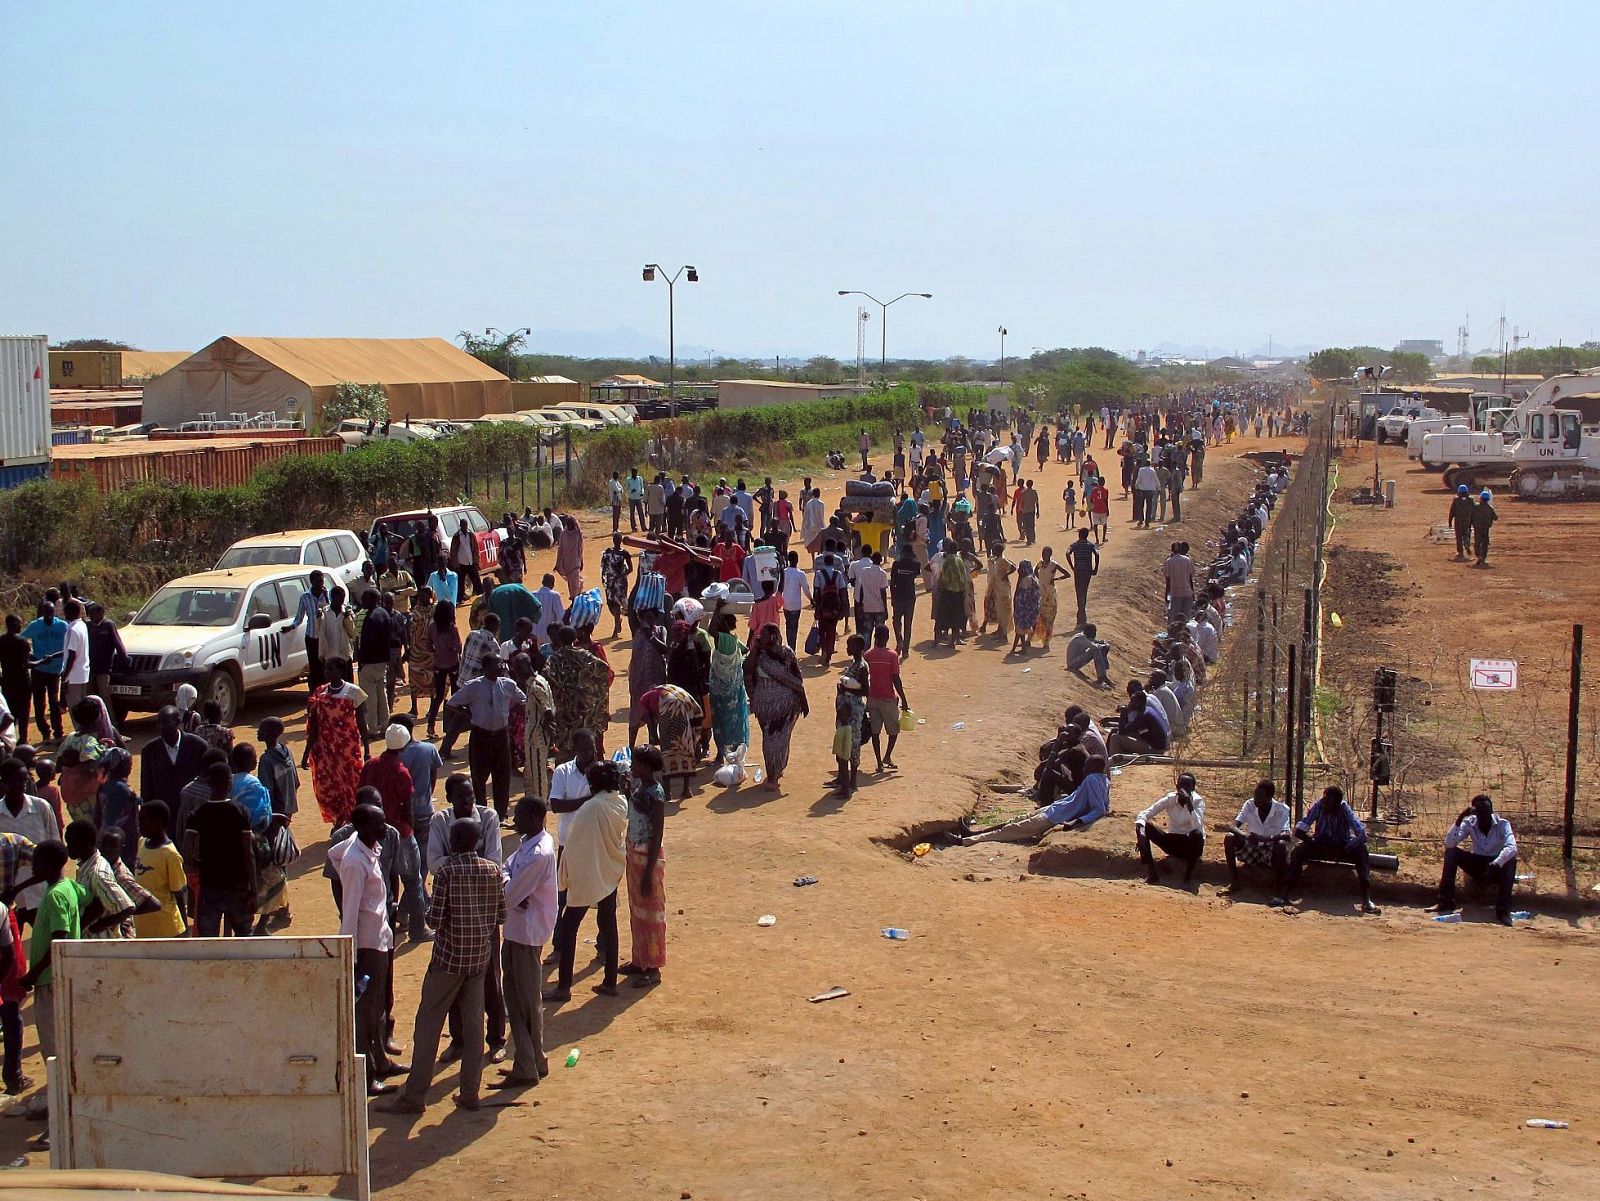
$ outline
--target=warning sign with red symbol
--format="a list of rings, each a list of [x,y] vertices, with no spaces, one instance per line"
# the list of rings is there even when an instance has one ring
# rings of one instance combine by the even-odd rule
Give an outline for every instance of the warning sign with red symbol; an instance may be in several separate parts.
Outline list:
[[[1510,660],[1481,660],[1475,659],[1470,661],[1471,688],[1478,690],[1503,691],[1515,690],[1518,686],[1518,662]]]

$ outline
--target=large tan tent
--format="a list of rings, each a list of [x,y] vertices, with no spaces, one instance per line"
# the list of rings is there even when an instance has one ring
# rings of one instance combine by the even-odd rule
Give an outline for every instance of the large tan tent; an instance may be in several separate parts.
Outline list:
[[[322,339],[221,337],[146,385],[143,416],[170,428],[212,412],[222,419],[234,413],[302,415],[309,430],[318,429],[321,411],[340,383],[377,384],[387,393],[391,418],[469,418],[510,408],[511,380],[443,339]]]
[[[124,385],[148,380],[160,375],[178,365],[189,357],[189,352],[169,351],[121,351],[121,378]]]

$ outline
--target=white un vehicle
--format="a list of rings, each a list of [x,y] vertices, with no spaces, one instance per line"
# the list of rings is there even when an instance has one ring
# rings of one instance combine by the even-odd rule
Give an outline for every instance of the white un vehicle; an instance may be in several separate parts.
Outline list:
[[[176,579],[163,586],[120,631],[129,659],[124,669],[112,673],[111,690],[119,717],[130,710],[154,710],[173,702],[179,684],[193,683],[202,699],[218,703],[224,725],[232,725],[246,693],[292,683],[306,672],[305,627],[290,629],[302,594],[310,589],[310,567],[267,565],[208,571]]]

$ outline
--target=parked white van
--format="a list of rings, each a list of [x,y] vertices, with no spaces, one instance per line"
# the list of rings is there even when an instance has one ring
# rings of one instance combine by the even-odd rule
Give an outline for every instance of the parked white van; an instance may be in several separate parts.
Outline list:
[[[330,587],[336,584],[347,588],[362,577],[361,566],[368,556],[358,537],[347,529],[305,529],[253,536],[235,542],[224,552],[215,565],[216,570],[255,566],[282,566],[301,565],[323,569]]]

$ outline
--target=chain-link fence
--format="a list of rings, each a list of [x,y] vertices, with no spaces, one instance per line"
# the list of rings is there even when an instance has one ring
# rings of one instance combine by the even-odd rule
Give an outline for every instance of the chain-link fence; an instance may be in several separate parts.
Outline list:
[[[1187,748],[1191,758],[1205,757],[1219,764],[1232,760],[1278,782],[1281,795],[1299,811],[1305,794],[1306,748],[1316,701],[1314,682],[1320,631],[1320,585],[1323,577],[1330,464],[1338,444],[1328,404],[1312,412],[1306,452],[1291,467],[1291,481],[1276,503],[1258,553],[1252,579],[1230,590],[1222,658],[1207,686],[1212,712],[1199,738]]]
[[[1343,545],[1327,548],[1330,496],[1344,447],[1344,430],[1326,405],[1315,414],[1305,455],[1292,469],[1292,482],[1277,504],[1251,581],[1229,592],[1229,627],[1208,688],[1209,717],[1184,748],[1184,759],[1238,775],[1226,784],[1246,796],[1252,776],[1271,778],[1299,816],[1327,784],[1336,784],[1387,841],[1436,843],[1477,792],[1487,792],[1514,826],[1527,863],[1559,864],[1565,850],[1569,754],[1573,770],[1572,862],[1584,878],[1600,860],[1600,651],[1578,660],[1579,706],[1569,734],[1573,649],[1570,634],[1519,654],[1520,679],[1514,692],[1475,689],[1459,649],[1408,631],[1396,609],[1406,563],[1395,555]],[[1338,654],[1324,658],[1323,637],[1342,609],[1344,626],[1393,631],[1388,637],[1337,638]],[[1375,677],[1379,667],[1393,672],[1393,697],[1380,696]]]

